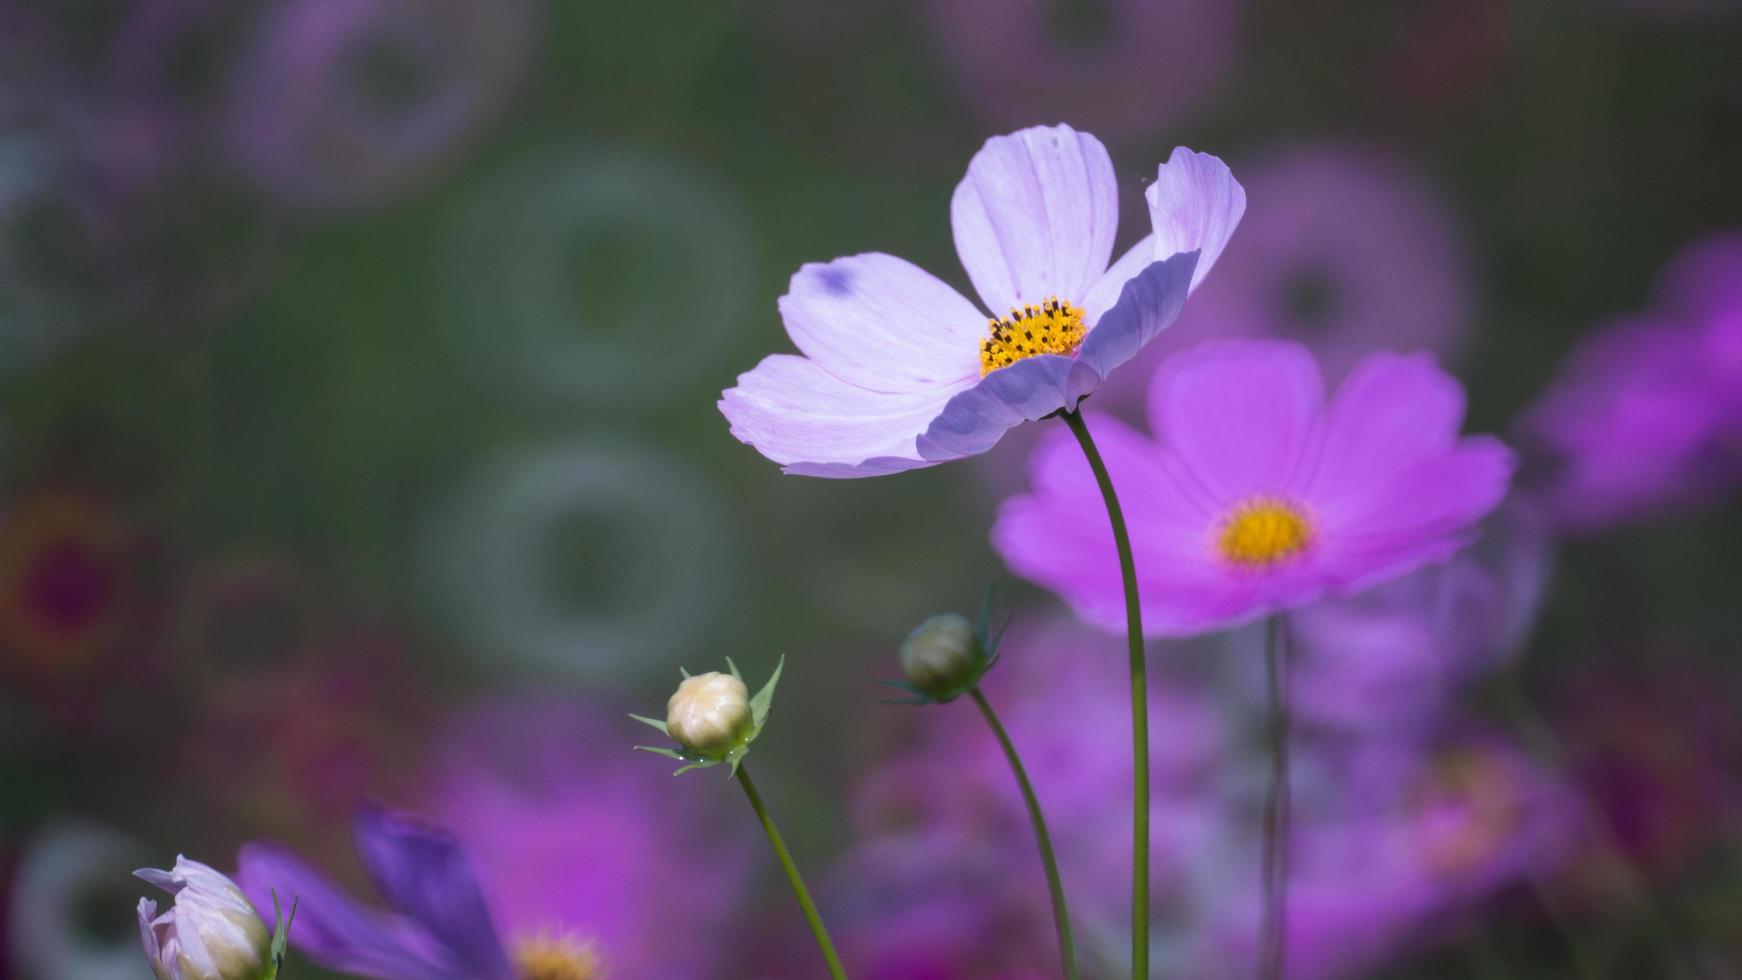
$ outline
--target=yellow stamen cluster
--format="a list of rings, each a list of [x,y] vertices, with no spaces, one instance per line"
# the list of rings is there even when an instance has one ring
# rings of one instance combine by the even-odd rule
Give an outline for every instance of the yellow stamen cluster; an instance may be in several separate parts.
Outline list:
[[[1001,320],[990,320],[989,338],[982,344],[980,355],[982,376],[1026,358],[1042,354],[1074,355],[1086,334],[1082,309],[1056,298],[1050,298],[1040,305],[1025,305]]]
[[[1220,554],[1229,561],[1244,568],[1259,569],[1273,565],[1301,552],[1312,542],[1312,525],[1298,507],[1286,501],[1264,496],[1238,506],[1221,524],[1216,543]]]
[[[599,957],[592,945],[581,941],[572,936],[540,935],[516,943],[514,954],[517,976],[521,980],[603,980],[605,974]]]

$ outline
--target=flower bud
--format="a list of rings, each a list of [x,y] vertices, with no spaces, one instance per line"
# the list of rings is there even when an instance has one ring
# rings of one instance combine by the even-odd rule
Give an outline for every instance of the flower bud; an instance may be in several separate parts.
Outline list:
[[[709,672],[686,678],[668,701],[667,733],[688,751],[708,758],[718,758],[724,755],[742,738],[750,733],[753,723],[747,687],[739,677],[718,672]]]
[[[157,902],[142,897],[137,909],[144,950],[158,980],[252,980],[261,975],[271,951],[271,938],[252,904],[241,890],[225,876],[206,865],[179,856],[173,870],[141,869],[134,875],[174,895],[173,907],[157,916]]]
[[[962,687],[973,682],[983,663],[984,656],[976,629],[964,616],[953,613],[930,616],[907,635],[900,647],[900,658],[907,681],[919,692],[936,697],[948,697],[959,693]]]

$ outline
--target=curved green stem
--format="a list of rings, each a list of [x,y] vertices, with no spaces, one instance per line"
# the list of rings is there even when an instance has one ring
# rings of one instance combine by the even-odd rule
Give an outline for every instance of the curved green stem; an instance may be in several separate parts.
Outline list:
[[[1289,656],[1286,623],[1281,614],[1271,616],[1266,625],[1266,664],[1273,760],[1271,778],[1264,805],[1263,832],[1263,882],[1264,904],[1259,976],[1265,980],[1282,980],[1285,964],[1289,836],[1291,801],[1289,771],[1289,738],[1291,721],[1289,702]]]
[[[846,980],[846,975],[834,946],[799,872],[776,826],[767,811],[746,767],[740,764],[735,774],[773,847],[826,962],[830,977],[834,980]]]
[[[1075,409],[1061,414],[1077,439],[1099,485],[1108,512],[1120,564],[1126,603],[1133,745],[1132,966],[1133,980],[1148,980],[1149,930],[1150,807],[1147,685],[1142,626],[1135,566],[1127,528],[1111,478],[1081,415]]]
[[[1077,979],[1074,943],[1062,883],[1050,837],[1041,808],[1025,769],[1007,732],[979,687],[969,688],[969,694],[980,709],[1001,745],[1017,781],[1027,807],[1046,875],[1065,976],[1071,980]]]

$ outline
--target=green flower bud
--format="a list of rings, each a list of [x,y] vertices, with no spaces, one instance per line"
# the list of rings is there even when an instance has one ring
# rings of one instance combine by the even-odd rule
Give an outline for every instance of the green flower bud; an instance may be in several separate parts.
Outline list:
[[[926,695],[942,698],[953,697],[978,679],[983,670],[986,657],[978,631],[968,619],[954,612],[929,617],[907,635],[900,648],[900,657],[905,677],[914,690]]]

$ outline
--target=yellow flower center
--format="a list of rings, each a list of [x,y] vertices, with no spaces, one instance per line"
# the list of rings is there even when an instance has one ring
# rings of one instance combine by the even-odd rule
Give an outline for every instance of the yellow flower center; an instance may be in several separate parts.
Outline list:
[[[1238,506],[1221,524],[1217,538],[1217,549],[1225,559],[1243,568],[1258,569],[1276,564],[1305,550],[1312,541],[1313,530],[1309,521],[1299,508],[1284,500],[1266,497],[1252,500]]]
[[[1000,320],[989,320],[989,334],[980,351],[981,370],[982,376],[1026,358],[1042,354],[1074,355],[1086,334],[1082,309],[1056,298],[1050,298],[1038,306],[1028,305],[1012,310],[1009,316]]]
[[[515,947],[514,956],[518,980],[602,980],[605,974],[600,958],[593,946],[570,935],[540,934],[518,942]]]

